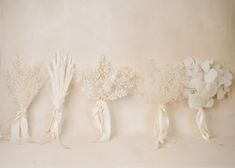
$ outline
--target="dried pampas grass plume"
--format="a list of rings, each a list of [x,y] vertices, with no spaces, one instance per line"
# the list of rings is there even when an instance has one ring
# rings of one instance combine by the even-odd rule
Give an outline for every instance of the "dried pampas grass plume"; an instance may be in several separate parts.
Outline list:
[[[48,69],[49,71],[51,86],[51,95],[52,101],[54,108],[53,116],[52,119],[48,133],[48,137],[50,141],[54,139],[59,138],[61,131],[62,109],[62,107],[64,103],[65,99],[68,94],[68,89],[69,91],[70,84],[73,78],[74,70],[74,64],[71,56],[63,51],[57,51],[54,59]]]

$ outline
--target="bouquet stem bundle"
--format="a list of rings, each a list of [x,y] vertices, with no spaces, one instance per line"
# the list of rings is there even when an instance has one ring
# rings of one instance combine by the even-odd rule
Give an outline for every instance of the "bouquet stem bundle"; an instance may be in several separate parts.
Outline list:
[[[105,101],[101,100],[98,100],[94,109],[92,110],[93,114],[94,123],[96,127],[99,131],[101,135],[100,139],[101,143],[103,141],[108,141],[111,137],[111,123],[110,112],[108,106],[108,105]]]
[[[163,145],[168,136],[169,121],[168,114],[164,105],[159,105],[158,115],[156,120],[155,121],[155,128],[158,129],[154,132],[156,133],[155,138],[156,146],[158,149],[161,145],[162,143]],[[159,122],[156,122],[157,121]]]
[[[206,114],[204,110],[202,109],[204,108],[200,108],[197,112],[196,117],[196,123],[198,128],[200,132],[202,137],[206,140],[209,140],[212,136],[212,135],[208,128],[206,118]]]

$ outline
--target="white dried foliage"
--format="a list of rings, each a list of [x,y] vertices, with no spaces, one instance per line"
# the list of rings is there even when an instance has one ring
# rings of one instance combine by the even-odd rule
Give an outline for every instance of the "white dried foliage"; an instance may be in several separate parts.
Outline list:
[[[59,110],[63,104],[65,100],[65,98],[68,93],[69,88],[71,81],[73,77],[74,69],[74,65],[71,56],[63,51],[60,51],[56,52],[55,58],[49,67],[49,71],[51,86],[52,96],[53,104],[55,108],[55,109]]]
[[[21,110],[25,109],[26,110],[30,105],[33,100],[38,93],[43,84],[45,77],[40,66],[34,66],[34,67],[26,65],[22,58],[17,57],[17,59],[16,60],[12,62],[12,66],[11,67],[8,71],[6,76],[7,80],[8,87],[14,98],[17,104]]]
[[[214,100],[216,99],[220,100],[225,98],[228,93],[230,92],[233,78],[232,74],[226,69],[225,69],[223,65],[218,62],[211,60],[203,60],[203,61],[192,59],[194,58],[186,58],[182,63],[183,68],[185,69],[187,78],[187,83],[186,81],[185,86],[187,89],[187,94],[189,106],[194,109],[207,108],[211,108],[214,104]]]
[[[57,51],[53,60],[48,69],[49,69],[50,80],[51,84],[51,96],[54,108],[52,119],[49,130],[48,130],[46,138],[47,138],[44,143],[55,139],[58,138],[60,143],[63,147],[68,148],[68,147],[64,145],[60,138],[62,127],[61,120],[62,122],[62,107],[65,101],[66,96],[68,95],[68,91],[72,80],[73,79],[74,67],[73,61],[71,56],[67,53],[66,54],[63,50],[61,51]]]
[[[177,66],[165,66],[163,67],[158,65],[155,59],[150,59],[146,64],[143,73],[142,77],[143,76],[142,80],[140,84],[140,88],[143,95],[147,101],[154,104],[157,103],[163,105],[173,102],[179,99],[183,98],[182,92],[183,94],[184,88],[183,81],[185,80],[185,76],[184,71],[181,67]]]
[[[97,100],[114,100],[127,96],[131,88],[132,89],[135,85],[135,73],[130,69],[126,67],[124,68],[119,68],[113,67],[110,63],[106,61],[105,56],[102,56],[97,67],[95,69],[91,69],[86,72],[84,72],[83,77],[83,86],[82,90],[87,96],[89,98]]]

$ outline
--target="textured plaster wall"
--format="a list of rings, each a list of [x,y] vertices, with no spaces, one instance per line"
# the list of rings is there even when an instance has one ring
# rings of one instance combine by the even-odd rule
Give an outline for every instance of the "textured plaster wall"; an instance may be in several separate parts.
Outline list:
[[[173,1],[163,0],[58,0],[0,0],[0,45],[1,75],[8,66],[10,61],[18,55],[22,56],[30,64],[38,64],[42,62],[46,65],[53,58],[55,50],[64,49],[71,53],[76,63],[77,70],[82,70],[96,64],[100,55],[105,54],[109,60],[118,66],[127,65],[138,71],[147,57],[154,57],[159,60],[159,64],[173,64],[188,56],[194,57],[220,60],[235,74],[235,1],[231,0],[177,0]],[[130,135],[139,133],[152,134],[154,110],[150,111],[149,107],[138,95],[134,94],[126,98],[110,103],[114,136]],[[79,83],[74,83],[71,90],[64,108],[64,137],[73,137],[92,140],[98,135],[91,123],[91,115],[90,111],[94,103],[81,94]],[[215,108],[207,110],[210,117],[209,126],[217,137],[235,138],[235,97],[232,93],[231,97],[216,104]],[[53,110],[49,95],[50,84],[47,82],[39,95],[29,110],[28,116],[32,135],[36,137],[47,130],[49,124],[50,114]],[[171,116],[172,136],[181,135],[194,136],[199,135],[194,122],[194,111],[188,108],[186,102],[169,106],[169,112]],[[3,78],[1,78],[0,94],[1,98],[0,105],[0,124],[3,134],[9,134],[11,121],[17,109],[8,92]]]

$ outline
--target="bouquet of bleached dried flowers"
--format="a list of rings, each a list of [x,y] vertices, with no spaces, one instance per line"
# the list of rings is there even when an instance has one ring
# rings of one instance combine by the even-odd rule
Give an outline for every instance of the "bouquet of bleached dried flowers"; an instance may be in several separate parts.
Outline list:
[[[54,139],[59,138],[61,131],[62,109],[62,107],[64,103],[66,96],[67,96],[70,84],[73,78],[74,69],[74,65],[71,56],[63,51],[57,51],[54,59],[48,69],[49,71],[51,86],[51,95],[52,101],[54,108],[53,114],[48,134],[49,141]]]
[[[191,58],[187,58],[182,61],[183,68],[185,69],[187,77],[187,82],[186,80],[185,86],[187,90],[188,103],[190,107],[197,110],[196,123],[201,134],[203,138],[207,140],[211,138],[213,134],[209,130],[207,125],[206,116],[204,109],[213,107],[215,99],[221,100],[224,99],[231,89],[232,81],[233,78],[231,73],[225,69],[223,65],[218,62],[211,60],[204,60],[202,61]]]
[[[169,120],[167,112],[166,107],[169,103],[175,102],[177,100],[184,98],[183,94],[184,90],[183,82],[185,79],[184,70],[178,66],[166,66],[162,67],[157,65],[156,59],[151,59],[145,66],[143,73],[143,78],[140,83],[141,87],[140,88],[142,93],[145,98],[149,103],[154,104],[158,103],[158,108],[159,110],[155,120],[155,128],[154,135],[157,149],[162,145],[166,139],[168,135]]]
[[[96,100],[96,105],[92,112],[93,112],[93,116],[95,125],[100,132],[101,136],[100,141],[105,141],[110,139],[111,135],[111,121],[108,106],[106,102],[109,100],[114,100],[119,99],[128,95],[129,91],[135,86],[135,73],[128,68],[117,68],[113,67],[110,63],[106,61],[105,56],[102,56],[96,69],[92,69],[84,73],[83,78],[83,84],[82,91],[86,94],[88,98]]]
[[[44,77],[41,70],[40,66],[38,66],[32,67],[25,64],[22,58],[17,57],[16,61],[12,62],[12,67],[8,71],[6,77],[7,77],[7,81],[8,87],[14,98],[19,108],[19,110],[16,114],[11,127],[11,140],[12,140],[18,143],[23,142],[29,140],[28,126],[27,117],[27,111],[34,98],[36,97],[39,92],[39,91],[43,84],[45,78]]]

